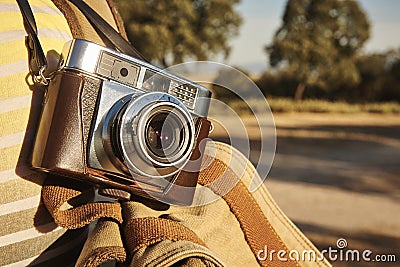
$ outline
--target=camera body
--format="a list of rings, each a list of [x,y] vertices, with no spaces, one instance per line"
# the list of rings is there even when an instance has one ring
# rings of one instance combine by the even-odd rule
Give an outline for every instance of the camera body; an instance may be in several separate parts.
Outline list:
[[[210,123],[207,119],[211,93],[207,88],[140,60],[85,40],[75,39],[65,45],[61,58],[60,67],[51,80],[44,98],[42,113],[39,122],[32,152],[32,167],[39,170],[95,183],[102,188],[113,189],[107,192],[125,192],[170,203],[189,205],[192,201],[200,168],[204,140],[208,137]]]

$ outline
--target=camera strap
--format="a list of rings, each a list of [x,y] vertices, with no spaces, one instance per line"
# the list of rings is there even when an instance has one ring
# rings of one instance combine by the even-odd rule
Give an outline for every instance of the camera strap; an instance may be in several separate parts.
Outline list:
[[[48,79],[44,76],[44,72],[47,66],[47,61],[42,47],[38,38],[38,33],[36,24],[34,16],[30,6],[27,0],[16,0],[23,16],[24,24],[25,29],[28,35],[25,40],[28,49],[29,63],[29,68],[30,72],[33,77],[34,81],[39,84],[46,85],[48,84]]]
[[[80,0],[68,0],[72,3],[81,11],[96,30],[100,33],[115,46],[115,48],[121,52],[146,61],[139,51],[126,40],[107,22],[95,11],[88,5],[84,1]]]
[[[45,54],[38,37],[38,32],[35,19],[31,8],[27,0],[17,0],[18,5],[23,16],[24,26],[27,33],[26,40],[26,45],[28,50],[29,64],[29,70],[33,78],[35,83],[46,86],[47,86],[50,79],[44,76],[47,66],[47,62]],[[68,0],[80,10],[96,30],[100,34],[116,47],[114,48],[126,54],[145,60],[138,50],[126,40],[108,23],[95,11],[82,0]]]

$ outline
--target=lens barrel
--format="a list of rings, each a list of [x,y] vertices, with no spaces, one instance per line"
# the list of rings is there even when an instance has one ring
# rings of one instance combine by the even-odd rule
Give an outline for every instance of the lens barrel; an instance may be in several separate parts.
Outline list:
[[[156,92],[151,93],[146,93],[133,98],[119,110],[117,115],[114,117],[110,131],[110,136],[114,154],[120,159],[130,172],[151,177],[165,177],[173,175],[177,172],[186,164],[189,159],[195,144],[195,129],[192,115],[188,111],[184,104],[174,97],[166,93]]]

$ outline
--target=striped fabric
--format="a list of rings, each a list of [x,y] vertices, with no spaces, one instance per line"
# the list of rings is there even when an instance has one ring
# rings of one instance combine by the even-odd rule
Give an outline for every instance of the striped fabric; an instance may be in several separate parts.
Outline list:
[[[29,115],[32,92],[27,83],[32,79],[28,78],[28,57],[24,39],[26,34],[23,25],[22,17],[17,4],[15,0],[0,0],[0,266],[24,266],[36,264],[54,266],[56,261],[60,266],[60,259],[71,259],[71,255],[78,253],[85,236],[83,230],[67,231],[56,226],[51,217],[40,202],[41,180],[33,175],[27,168],[16,171],[23,140],[26,133],[28,141],[31,135],[30,131],[26,129]],[[71,34],[63,16],[50,0],[30,0],[39,31],[39,37],[46,53],[53,50],[50,54],[55,55],[54,51],[60,52],[66,40],[71,39]]]

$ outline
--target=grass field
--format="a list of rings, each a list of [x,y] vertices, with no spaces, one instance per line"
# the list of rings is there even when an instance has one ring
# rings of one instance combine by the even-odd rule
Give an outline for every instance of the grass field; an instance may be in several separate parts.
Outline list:
[[[365,112],[369,113],[392,114],[400,114],[400,104],[395,102],[374,103],[356,104],[358,103],[352,104],[345,102],[330,102],[322,100],[305,100],[297,102],[290,99],[284,98],[269,98],[268,102],[273,112],[304,112],[327,113],[360,113]]]
[[[336,113],[343,114],[366,113],[391,114],[400,114],[400,103],[395,102],[369,103],[363,103],[332,102],[324,100],[307,100],[297,101],[287,98],[267,98],[268,103],[272,111],[276,113],[298,112],[319,113]],[[229,103],[230,106],[241,112],[250,112],[247,105],[242,101],[235,100]],[[264,102],[264,99],[258,100],[254,100],[246,101],[253,107],[259,106],[261,102]]]

